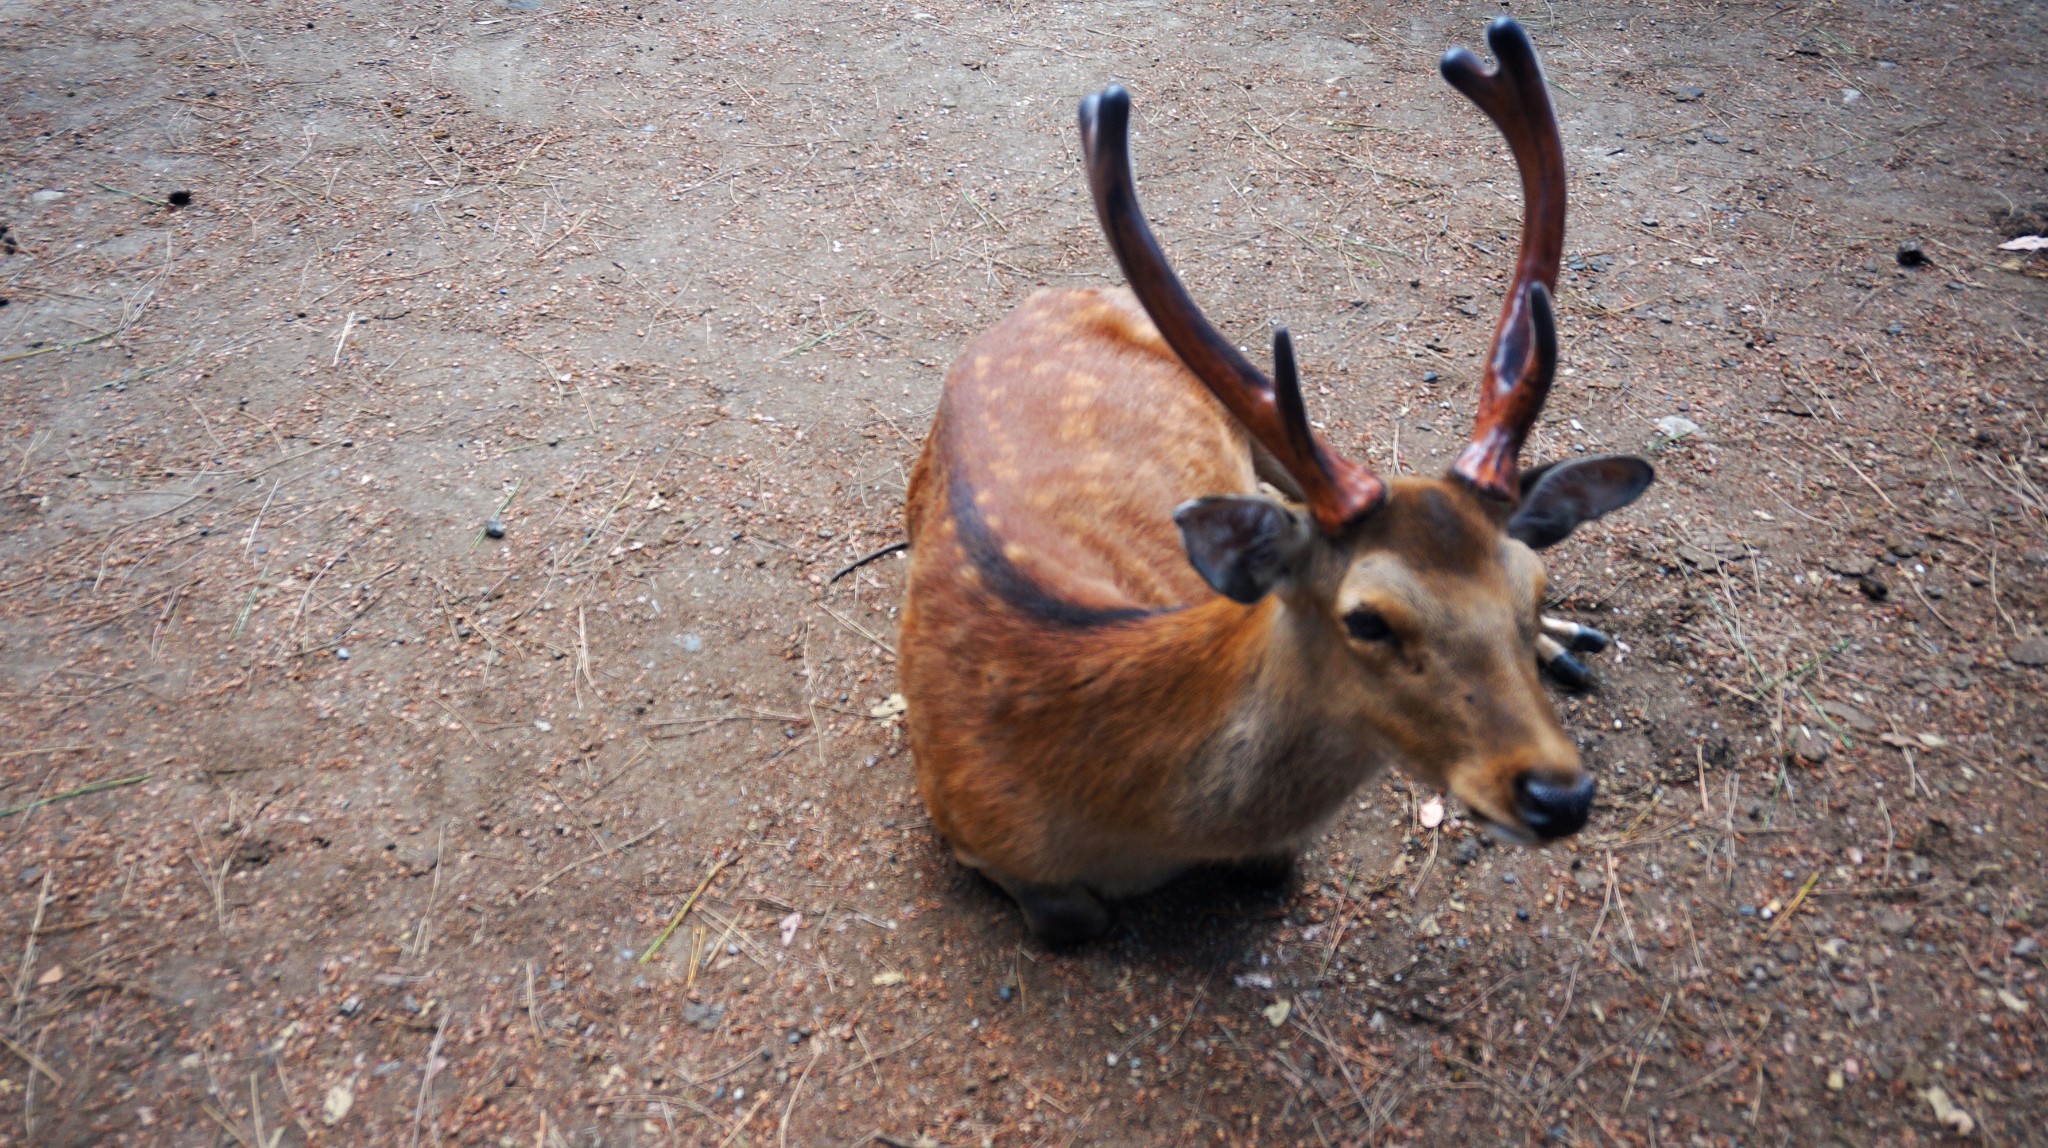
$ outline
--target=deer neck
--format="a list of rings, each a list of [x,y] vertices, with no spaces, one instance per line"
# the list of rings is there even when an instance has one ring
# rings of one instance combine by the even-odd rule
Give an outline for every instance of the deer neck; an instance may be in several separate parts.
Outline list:
[[[1389,760],[1392,752],[1355,715],[1330,712],[1328,682],[1347,653],[1317,603],[1306,595],[1275,593],[1249,609],[1221,599],[1189,612],[1189,629],[1203,629],[1200,645],[1237,652],[1224,666],[1211,659],[1200,669],[1230,682],[1229,697],[1217,699],[1199,748],[1191,755],[1180,797],[1180,829],[1212,853],[1227,842],[1233,851],[1252,853],[1289,846],[1314,830],[1359,783]]]

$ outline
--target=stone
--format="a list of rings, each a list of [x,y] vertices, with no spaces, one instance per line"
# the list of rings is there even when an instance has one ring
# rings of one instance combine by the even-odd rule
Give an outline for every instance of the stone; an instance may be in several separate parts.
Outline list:
[[[1866,556],[1849,554],[1834,554],[1822,559],[1822,565],[1831,572],[1850,578],[1858,578],[1868,574],[1874,569],[1875,564],[1872,559]]]
[[[1704,89],[1698,86],[1683,85],[1672,87],[1671,92],[1677,102],[1696,102],[1704,98],[1706,94]]]
[[[1890,936],[1902,936],[1912,931],[1917,924],[1917,918],[1911,912],[1895,907],[1888,907],[1878,912],[1876,919],[1879,928]]]
[[[2016,664],[2029,667],[2039,667],[2048,666],[2048,637],[2037,636],[2019,642],[2009,647],[2006,652],[2007,658]]]
[[[726,1007],[719,1003],[693,1003],[684,1005],[682,1012],[683,1020],[707,1032],[715,1030],[726,1011]]]
[[[1655,424],[1660,436],[1673,441],[1698,434],[1701,429],[1697,423],[1681,415],[1669,415],[1658,419]]]
[[[1724,563],[1741,560],[1748,552],[1743,543],[1725,534],[1714,531],[1706,531],[1692,537],[1677,547],[1678,558],[1706,572],[1718,571]]]
[[[1816,765],[1823,763],[1828,759],[1832,748],[1827,737],[1804,726],[1800,726],[1791,739],[1791,754],[1798,759]]]
[[[1854,732],[1869,735],[1878,734],[1883,728],[1875,717],[1865,711],[1844,703],[1828,701],[1820,703],[1821,710]]]

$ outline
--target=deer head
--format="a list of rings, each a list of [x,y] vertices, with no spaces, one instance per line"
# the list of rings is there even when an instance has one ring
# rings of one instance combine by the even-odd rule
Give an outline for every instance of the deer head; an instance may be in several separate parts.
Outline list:
[[[1129,94],[1116,86],[1085,100],[1079,113],[1085,160],[1098,217],[1133,291],[1166,342],[1262,448],[1265,477],[1290,498],[1235,494],[1195,498],[1174,514],[1190,561],[1215,591],[1243,604],[1278,597],[1289,642],[1288,669],[1314,688],[1274,691],[1315,708],[1314,720],[1385,752],[1421,780],[1451,790],[1478,816],[1516,840],[1551,839],[1575,832],[1585,823],[1596,789],[1542,691],[1537,659],[1563,655],[1543,628],[1544,567],[1534,551],[1560,541],[1580,524],[1633,502],[1654,477],[1648,463],[1620,456],[1574,460],[1520,472],[1519,452],[1543,405],[1556,368],[1558,344],[1552,299],[1563,245],[1566,193],[1562,143],[1534,49],[1518,23],[1501,17],[1487,31],[1498,66],[1489,70],[1463,48],[1444,56],[1441,72],[1491,118],[1508,140],[1522,177],[1525,209],[1520,252],[1483,372],[1473,435],[1444,478],[1384,478],[1333,451],[1308,423],[1291,339],[1283,328],[1274,334],[1274,375],[1269,379],[1207,321],[1169,266],[1136,201],[1128,148]]]

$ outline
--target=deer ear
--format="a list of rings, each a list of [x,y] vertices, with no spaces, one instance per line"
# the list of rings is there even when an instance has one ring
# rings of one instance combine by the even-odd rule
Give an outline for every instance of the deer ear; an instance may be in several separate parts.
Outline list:
[[[1654,481],[1654,469],[1644,460],[1629,456],[1599,456],[1550,464],[1524,473],[1520,478],[1521,500],[1506,526],[1507,533],[1534,549],[1543,549],[1563,540],[1580,525],[1631,504]]]
[[[1272,499],[1254,495],[1225,495],[1199,498],[1180,505],[1173,514],[1192,565],[1218,593],[1244,604],[1256,603],[1290,572],[1310,540],[1313,531],[1307,519]]]

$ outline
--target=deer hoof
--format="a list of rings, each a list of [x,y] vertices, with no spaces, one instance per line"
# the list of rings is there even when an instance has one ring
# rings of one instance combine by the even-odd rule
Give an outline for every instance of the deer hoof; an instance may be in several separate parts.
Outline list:
[[[1583,690],[1591,684],[1591,674],[1584,663],[1548,634],[1538,636],[1536,645],[1538,661],[1542,669],[1570,689]]]

